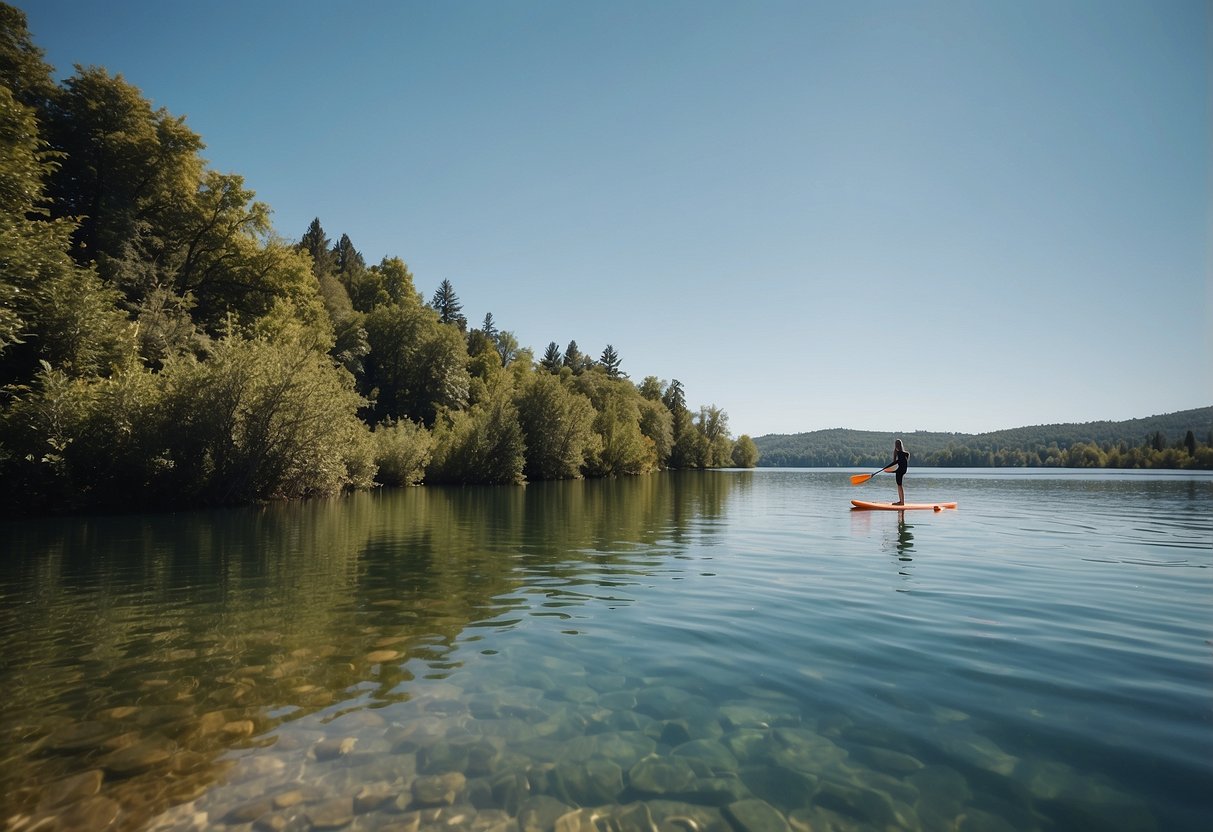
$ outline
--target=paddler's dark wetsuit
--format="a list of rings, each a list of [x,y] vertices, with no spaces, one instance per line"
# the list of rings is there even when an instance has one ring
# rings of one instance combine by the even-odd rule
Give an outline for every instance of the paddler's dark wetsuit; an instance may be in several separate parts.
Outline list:
[[[895,472],[896,482],[899,486],[902,485],[903,478],[908,468],[908,464],[909,454],[903,450],[895,452],[895,457],[894,461],[885,467],[886,469],[896,465],[897,467]]]

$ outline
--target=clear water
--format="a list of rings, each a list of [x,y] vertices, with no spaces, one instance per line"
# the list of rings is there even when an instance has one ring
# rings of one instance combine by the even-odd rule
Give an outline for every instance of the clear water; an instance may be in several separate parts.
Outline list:
[[[385,829],[517,832],[766,832],[861,829],[1000,830],[1203,830],[1213,810],[1213,476],[1196,474],[967,471],[911,472],[908,500],[959,500],[956,512],[852,512],[849,498],[892,499],[892,480],[852,488],[844,471],[701,472],[491,489],[420,488],[255,509],[0,524],[0,823],[11,829]]]

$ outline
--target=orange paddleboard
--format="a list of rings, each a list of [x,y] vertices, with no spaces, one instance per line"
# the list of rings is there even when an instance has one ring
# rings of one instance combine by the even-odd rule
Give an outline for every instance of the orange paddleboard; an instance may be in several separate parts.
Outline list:
[[[955,502],[925,503],[909,503],[902,505],[896,505],[889,503],[852,500],[853,509],[868,510],[887,510],[891,511],[922,510],[942,511],[944,509],[957,509],[959,503]]]

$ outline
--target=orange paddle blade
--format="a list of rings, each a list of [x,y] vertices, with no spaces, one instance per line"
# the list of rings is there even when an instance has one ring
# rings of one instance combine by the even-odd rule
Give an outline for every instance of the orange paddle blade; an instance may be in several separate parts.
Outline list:
[[[850,480],[852,485],[858,485],[863,483],[870,479],[874,474],[859,474],[857,475],[851,475]]]

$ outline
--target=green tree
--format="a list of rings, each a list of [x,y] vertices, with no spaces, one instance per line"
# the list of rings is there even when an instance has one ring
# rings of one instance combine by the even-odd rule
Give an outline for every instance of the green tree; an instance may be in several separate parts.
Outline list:
[[[529,376],[515,399],[526,448],[524,473],[529,480],[567,479],[580,477],[583,464],[594,447],[593,423],[596,414],[588,398],[565,387],[558,378],[550,373],[538,372]]]
[[[439,286],[429,305],[438,313],[439,321],[444,324],[456,325],[461,331],[466,330],[467,320],[462,314],[462,305],[449,280],[444,279]]]
[[[620,369],[620,358],[616,350],[611,344],[607,344],[602,353],[599,362],[608,376],[613,379],[617,379],[625,376]]]
[[[670,412],[676,416],[682,411],[686,411],[687,407],[684,389],[682,383],[677,379],[673,379],[662,396],[662,400]]]
[[[366,327],[371,350],[366,361],[368,394],[375,394],[375,420],[409,418],[432,426],[440,408],[459,409],[466,404],[469,391],[468,357],[466,344],[462,335],[452,327],[441,325],[432,309],[408,304],[379,306],[366,317]]]
[[[421,305],[422,298],[415,287],[414,277],[404,261],[396,257],[384,257],[378,265],[371,268],[371,272],[375,275],[387,302],[417,306]]]
[[[366,428],[355,416],[361,401],[348,374],[333,367],[326,357],[304,343],[226,338],[216,343],[208,361],[178,360],[165,367],[164,434],[176,492],[210,503],[231,503],[278,497],[290,498],[335,493],[346,487],[366,487],[373,476],[373,448]]]
[[[477,404],[467,411],[444,411],[435,424],[435,448],[426,476],[427,482],[439,482],[473,484],[522,484],[525,446],[516,408],[508,396],[503,394]]]
[[[415,485],[423,479],[426,467],[429,463],[433,447],[433,439],[430,433],[420,424],[406,420],[385,422],[376,427],[373,433],[377,471],[376,481],[384,485],[393,486]]]
[[[663,382],[655,376],[649,375],[644,378],[638,388],[641,395],[645,399],[656,402],[662,402]]]
[[[592,360],[581,352],[575,340],[571,340],[565,350],[562,361],[562,365],[570,369],[575,375],[579,375],[589,368],[592,364]]]
[[[153,262],[167,243],[163,238],[182,224],[181,212],[189,214],[202,180],[201,138],[163,108],[155,111],[138,90],[119,75],[111,76],[103,68],[79,68],[56,96],[46,121],[52,147],[62,152],[61,165],[48,188],[58,216],[81,218],[74,234],[74,254],[80,264],[95,262],[104,278],[121,283],[138,272],[120,266],[121,261]],[[123,286],[137,300],[151,287],[136,285]],[[216,225],[225,225],[231,220],[226,213],[213,219]]]
[[[673,429],[673,416],[659,400],[654,400],[643,396],[638,403],[639,413],[639,424],[642,434],[652,442],[658,469],[667,467],[674,448]]]
[[[561,352],[555,341],[549,342],[539,366],[543,369],[552,374],[558,374],[563,365]]]
[[[75,376],[99,373],[122,361],[134,344],[125,316],[116,307],[119,295],[103,285],[91,268],[78,268],[67,255],[74,226],[68,220],[45,220],[43,176],[53,169],[54,161],[42,149],[32,111],[15,100],[7,88],[0,87],[0,371],[0,382],[30,381],[42,360]]]
[[[745,434],[741,434],[734,445],[732,453],[732,462],[735,468],[752,468],[756,466],[759,456],[758,448],[751,438]]]
[[[491,340],[495,339],[498,333],[498,329],[496,328],[492,313],[488,312],[486,314],[480,330],[485,336]]]
[[[38,112],[44,111],[57,90],[53,78],[53,68],[44,61],[44,51],[33,44],[24,12],[6,3],[0,3],[0,86],[6,87],[17,102]]]

